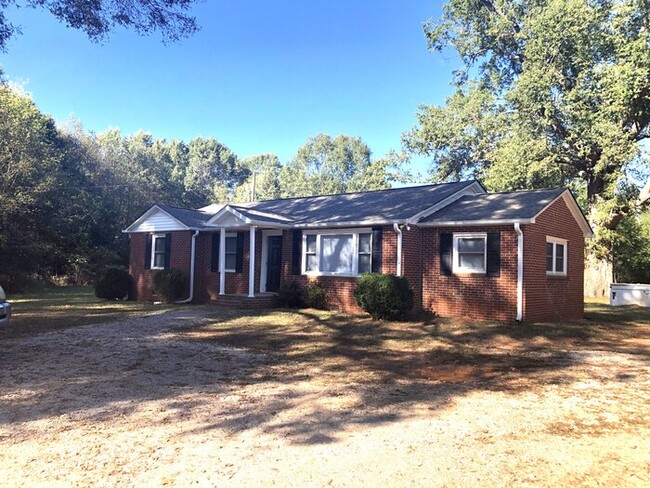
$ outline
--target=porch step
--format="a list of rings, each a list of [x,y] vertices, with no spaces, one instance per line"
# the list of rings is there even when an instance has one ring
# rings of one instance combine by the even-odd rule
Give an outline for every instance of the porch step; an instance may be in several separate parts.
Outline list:
[[[279,307],[279,302],[276,294],[267,293],[263,294],[258,294],[254,297],[248,297],[248,295],[242,294],[234,294],[218,296],[216,299],[211,301],[212,304],[219,308],[236,310],[239,309],[247,310],[254,309],[267,309]]]

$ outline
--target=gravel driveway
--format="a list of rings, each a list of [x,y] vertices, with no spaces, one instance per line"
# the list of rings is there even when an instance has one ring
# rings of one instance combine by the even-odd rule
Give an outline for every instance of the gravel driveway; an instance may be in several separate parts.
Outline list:
[[[73,328],[26,338],[0,340],[0,476],[3,486],[45,485],[50,486],[274,486],[548,486],[572,484],[578,486],[649,486],[650,434],[647,423],[649,380],[647,356],[605,351],[573,351],[566,356],[573,359],[563,372],[576,371],[575,381],[550,383],[537,388],[499,391],[478,388],[468,383],[439,382],[406,387],[399,382],[363,385],[347,379],[344,367],[336,378],[322,381],[319,366],[286,358],[280,363],[276,355],[225,346],[218,341],[197,339],[196,330],[215,320],[209,308],[186,308],[113,323]],[[402,395],[400,401],[384,401]]]

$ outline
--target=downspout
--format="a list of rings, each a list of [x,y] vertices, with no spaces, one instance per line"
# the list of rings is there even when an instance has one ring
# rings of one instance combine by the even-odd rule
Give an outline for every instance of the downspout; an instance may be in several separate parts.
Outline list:
[[[397,276],[402,276],[402,231],[400,228],[398,223],[394,223],[393,226],[394,229],[397,234],[397,253],[396,272]]]
[[[199,234],[199,230],[196,230],[192,237],[191,245],[190,268],[190,276],[189,297],[185,300],[174,302],[180,304],[184,304],[189,303],[193,300],[194,288],[195,266],[195,256],[196,238]]]
[[[520,323],[523,319],[523,255],[524,249],[523,234],[519,223],[515,223],[514,228],[518,236],[517,247],[517,311],[516,320]]]

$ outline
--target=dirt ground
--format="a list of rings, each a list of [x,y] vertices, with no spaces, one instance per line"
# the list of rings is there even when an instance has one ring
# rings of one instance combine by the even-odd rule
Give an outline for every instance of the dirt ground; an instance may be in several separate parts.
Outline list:
[[[588,322],[563,326],[467,325],[436,321],[425,323],[377,323],[324,312],[310,311],[242,315],[197,307],[151,314],[143,317],[0,340],[0,479],[3,486],[314,486],[650,486],[650,322]]]

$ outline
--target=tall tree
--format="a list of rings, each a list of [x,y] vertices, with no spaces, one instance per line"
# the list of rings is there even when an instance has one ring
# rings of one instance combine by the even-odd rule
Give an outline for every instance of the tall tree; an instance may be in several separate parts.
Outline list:
[[[250,176],[237,188],[233,200],[241,202],[248,201],[253,197],[256,201],[274,199],[279,198],[281,194],[280,181],[280,176],[281,164],[277,156],[273,154],[261,154],[244,159],[241,163],[242,168],[249,172]]]
[[[388,165],[384,159],[376,164],[371,159],[371,152],[368,146],[359,138],[340,135],[334,138],[324,133],[310,139],[302,146],[298,150],[295,158],[282,168],[280,178],[282,185],[282,195],[287,197],[337,193],[388,188],[393,177],[387,170]]]
[[[141,35],[146,35],[156,31],[160,32],[165,42],[175,41],[193,34],[198,28],[195,18],[186,14],[196,0],[101,0],[89,1],[67,0],[0,0],[0,51],[6,51],[9,39],[20,32],[20,27],[12,24],[5,14],[10,7],[27,7],[47,10],[59,20],[72,28],[83,30],[92,41],[103,41],[116,26],[131,28]]]
[[[236,187],[244,181],[249,173],[246,168],[242,168],[237,157],[230,149],[213,138],[207,138],[197,137],[189,142],[189,162],[185,173],[184,184],[188,195],[186,199],[191,207],[200,207],[210,203],[229,200]]]
[[[443,107],[422,106],[418,115],[418,125],[403,137],[406,147],[416,153],[431,156],[433,160],[432,172],[434,179],[447,179],[470,175],[482,177],[489,188],[500,190],[557,185],[570,185],[581,192],[598,239],[592,249],[595,257],[610,259],[611,231],[633,208],[638,189],[629,178],[630,170],[648,165],[648,152],[640,142],[650,137],[650,4],[645,0],[449,0],[441,20],[428,22],[424,28],[432,51],[441,51],[451,48],[459,54],[464,66],[455,73],[456,92]]]

